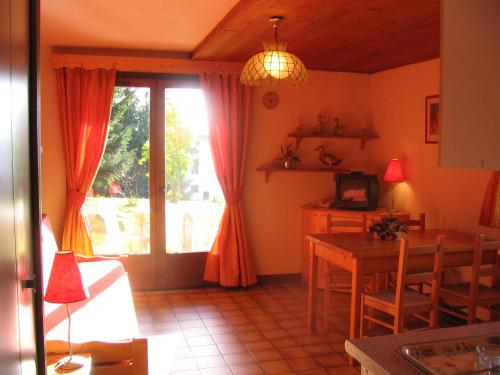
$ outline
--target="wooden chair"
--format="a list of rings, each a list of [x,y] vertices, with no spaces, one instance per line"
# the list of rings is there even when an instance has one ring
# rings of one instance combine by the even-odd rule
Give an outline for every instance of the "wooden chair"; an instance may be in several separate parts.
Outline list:
[[[336,291],[346,293],[350,293],[352,284],[352,276],[351,272],[326,264],[326,277],[324,293],[324,328],[329,329],[330,321],[331,292]],[[366,215],[361,215],[360,219],[353,217],[342,217],[337,214],[335,216],[328,214],[326,218],[326,229],[327,233],[365,232],[367,232],[367,220]],[[367,276],[366,280],[372,288],[373,282],[372,278],[368,277]]]
[[[451,315],[466,319],[468,324],[474,324],[476,320],[476,315],[477,307],[483,307],[489,310],[494,314],[494,318],[498,319],[498,311],[492,307],[496,305],[500,305],[500,291],[495,286],[497,277],[500,276],[500,256],[497,254],[500,249],[500,241],[491,241],[487,242],[484,235],[478,235],[475,242],[471,272],[470,282],[454,284],[445,284],[441,286],[441,297],[447,306],[454,307],[460,311],[450,309],[442,306],[440,309]],[[496,251],[496,255],[492,256],[488,261],[484,258],[484,251]],[[485,277],[489,278],[491,287],[480,282],[480,279]],[[466,308],[466,311],[461,310]]]
[[[111,342],[94,341],[81,343],[73,343],[72,347],[74,354],[83,353],[90,353],[92,360],[92,375],[148,375],[148,363],[147,338],[140,338],[123,341]],[[47,357],[53,359],[58,359],[68,354],[68,342],[57,340],[47,340],[46,345]]]
[[[362,294],[361,309],[360,332],[362,338],[365,334],[365,320],[393,330],[394,334],[399,334],[404,329],[404,317],[410,315],[429,313],[428,323],[430,328],[436,328],[438,324],[438,307],[443,253],[442,249],[443,243],[443,237],[439,236],[435,245],[430,245],[411,248],[407,239],[401,240],[396,289],[395,291],[384,291]],[[426,296],[406,287],[409,284],[413,284],[426,281],[432,282],[432,288],[430,296]],[[387,322],[367,314],[367,309],[379,311],[393,316],[393,325]],[[418,273],[408,273],[408,267],[412,260],[418,260],[419,268]],[[425,258],[430,259],[424,263]]]
[[[426,217],[425,213],[420,213],[419,215],[419,219],[411,219],[401,220],[402,223],[407,225],[410,231],[411,230],[425,230],[426,224]]]
[[[409,218],[400,220],[403,224],[407,225],[408,230],[419,230],[424,231],[426,226],[426,213],[419,213],[419,219],[413,219]],[[389,284],[389,286],[394,289],[396,281],[396,275],[394,272],[383,277],[380,278],[384,280],[380,282],[385,285],[385,290]],[[418,288],[419,293],[423,293],[423,283],[420,283],[415,286]]]

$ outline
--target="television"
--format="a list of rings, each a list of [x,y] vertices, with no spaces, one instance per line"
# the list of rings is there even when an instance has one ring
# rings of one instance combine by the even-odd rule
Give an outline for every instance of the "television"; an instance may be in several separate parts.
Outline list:
[[[349,173],[342,173],[336,174],[336,198],[335,207],[342,209],[355,210],[374,210],[378,207],[379,184],[377,179],[377,175],[366,175],[361,172],[353,172]]]

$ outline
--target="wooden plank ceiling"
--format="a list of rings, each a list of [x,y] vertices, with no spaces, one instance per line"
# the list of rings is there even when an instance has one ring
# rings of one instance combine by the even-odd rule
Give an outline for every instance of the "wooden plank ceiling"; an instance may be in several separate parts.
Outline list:
[[[440,10],[439,0],[241,0],[192,52],[192,59],[245,62],[254,54],[262,51],[262,41],[273,40],[273,30],[268,20],[270,16],[276,15],[283,16],[284,20],[279,30],[280,38],[288,42],[288,51],[300,57],[308,69],[370,73],[439,57],[439,32]]]

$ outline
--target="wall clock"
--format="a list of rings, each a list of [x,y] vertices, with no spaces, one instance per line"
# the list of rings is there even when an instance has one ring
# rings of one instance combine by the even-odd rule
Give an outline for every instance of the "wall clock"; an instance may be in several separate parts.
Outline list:
[[[268,91],[263,95],[262,100],[263,105],[268,109],[274,109],[279,103],[279,97],[277,93],[273,91]]]

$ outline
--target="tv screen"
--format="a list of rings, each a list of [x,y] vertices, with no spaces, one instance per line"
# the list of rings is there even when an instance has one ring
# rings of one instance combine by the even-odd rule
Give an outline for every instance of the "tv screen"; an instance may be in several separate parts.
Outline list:
[[[377,178],[377,175],[367,175],[360,173],[342,173],[336,175],[336,204],[337,208],[364,210],[373,210],[377,208],[378,202],[378,194],[379,186]]]

